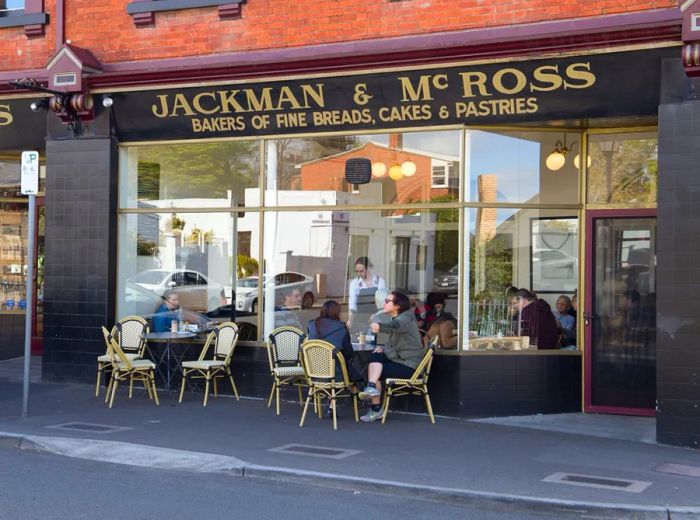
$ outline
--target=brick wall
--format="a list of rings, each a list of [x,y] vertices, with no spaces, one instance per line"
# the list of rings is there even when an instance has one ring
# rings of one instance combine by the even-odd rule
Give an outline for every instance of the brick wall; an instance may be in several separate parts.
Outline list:
[[[355,0],[247,0],[240,20],[220,21],[216,7],[157,13],[155,28],[136,28],[126,10],[127,0],[76,0],[66,3],[66,38],[76,45],[91,49],[98,58],[106,62],[189,56],[222,52],[277,48],[486,27],[676,7],[679,0],[597,0],[593,2],[573,2],[546,0],[521,0],[505,2],[438,0],[366,0],[362,3]],[[46,37],[26,39],[22,28],[0,29],[0,71],[44,67],[54,51],[55,28],[49,23]],[[46,0],[46,9],[54,21],[55,0]]]

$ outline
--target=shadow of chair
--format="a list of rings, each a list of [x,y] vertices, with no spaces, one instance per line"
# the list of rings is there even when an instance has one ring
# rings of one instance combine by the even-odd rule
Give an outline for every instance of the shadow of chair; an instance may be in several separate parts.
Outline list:
[[[112,408],[115,396],[120,382],[129,381],[129,398],[131,399],[133,395],[133,381],[141,381],[147,391],[149,398],[155,400],[157,406],[159,401],[155,384],[155,363],[149,360],[141,359],[130,359],[114,339],[106,328],[102,327],[103,336],[108,347],[108,354],[111,364],[111,376],[107,391],[106,401],[109,400],[109,408]]]
[[[276,400],[276,414],[280,415],[280,387],[285,386],[298,386],[300,406],[303,402],[302,386],[307,386],[306,377],[301,359],[301,346],[307,336],[300,329],[289,326],[282,326],[273,330],[269,337],[268,346],[268,357],[273,383],[268,402],[268,409],[271,405],[274,396]]]
[[[349,378],[343,354],[331,344],[322,340],[307,340],[302,346],[303,365],[308,379],[309,391],[304,407],[299,427],[303,426],[309,403],[313,398],[317,415],[321,416],[321,402],[324,398],[329,400],[330,408],[332,412],[334,430],[337,430],[337,399],[347,397],[353,398],[355,422],[359,421],[357,394],[352,383]],[[336,369],[336,362],[340,368],[340,375]]]
[[[144,318],[137,316],[127,316],[118,321],[109,334],[113,339],[114,337],[128,359],[133,360],[143,358],[146,343],[142,336],[150,331],[148,323]],[[101,376],[105,369],[112,365],[108,350],[109,345],[107,343],[105,353],[97,357],[97,374],[96,391],[95,396],[98,397],[101,383]]]
[[[384,424],[388,414],[391,397],[395,397],[407,395],[423,395],[425,402],[426,410],[429,416],[431,423],[435,424],[435,421],[429,396],[427,386],[435,349],[439,342],[439,335],[433,338],[427,347],[424,356],[409,379],[391,378],[385,379],[385,388],[384,411],[382,419],[382,424]]]
[[[182,379],[179,400],[180,404],[182,401],[187,377],[205,379],[205,386],[203,406],[207,406],[210,386],[213,382],[214,396],[218,397],[217,379],[227,377],[231,384],[236,400],[240,400],[230,368],[231,359],[239,337],[238,326],[232,322],[225,322],[218,325],[209,335],[198,359],[194,361],[182,361]],[[212,343],[214,344],[212,355],[210,359],[206,359],[207,353]]]

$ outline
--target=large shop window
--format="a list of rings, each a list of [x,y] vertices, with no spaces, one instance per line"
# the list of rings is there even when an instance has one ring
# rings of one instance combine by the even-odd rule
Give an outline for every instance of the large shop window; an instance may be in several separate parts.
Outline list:
[[[656,132],[636,132],[634,133],[624,133],[593,135],[589,136],[589,169],[587,195],[588,203],[599,204],[618,204],[647,206],[656,203],[657,197],[658,163],[658,141]]]
[[[571,306],[577,292],[579,267],[578,256],[578,218],[576,212],[555,210],[479,208],[466,210],[465,217],[469,240],[468,248],[465,252],[465,271],[469,274],[464,279],[469,300],[462,329],[464,336],[469,338],[466,348],[472,350],[576,349],[576,309]]]
[[[426,302],[441,302],[442,319],[450,320],[449,330],[442,342],[447,348],[456,348],[459,310],[458,291],[459,236],[459,209],[440,209],[431,211],[399,210],[344,211],[340,210],[268,212],[265,217],[265,333],[280,325],[291,325],[306,329],[308,321],[317,317],[319,304],[332,299],[341,304],[341,317],[348,320],[352,334],[357,335],[368,332],[370,322],[388,319],[382,311],[384,300],[393,289],[405,292],[415,301],[417,319],[425,320]],[[427,333],[430,325],[428,319],[423,324]]]
[[[249,324],[246,338],[262,340],[277,325],[296,325],[304,330],[327,300],[337,300],[354,336],[367,332],[371,321],[385,319],[380,311],[390,290],[404,290],[413,300],[415,313],[427,336],[440,334],[444,349],[487,351],[577,348],[575,319],[569,301],[579,289],[579,176],[574,161],[580,136],[576,132],[453,130],[408,133],[133,146],[120,151],[119,316],[134,313],[153,317],[166,293],[179,292],[180,303],[193,313],[188,320],[235,320]],[[357,157],[369,158],[374,172],[368,184],[352,185],[345,181],[345,161]],[[564,166],[555,172],[547,168],[546,159],[559,142],[568,149]]]
[[[237,141],[233,142],[145,146],[122,149],[120,159],[121,177],[120,204],[121,208],[151,208],[155,210],[172,207],[186,208],[199,207],[204,208],[247,207],[260,205],[258,188],[259,170],[259,143],[252,141]]]
[[[459,200],[460,150],[460,131],[443,131],[394,134],[380,134],[369,136],[341,136],[300,139],[286,139],[270,142],[267,151],[267,165],[273,169],[268,173],[267,183],[266,204],[272,206],[365,205],[455,202]],[[358,157],[370,159],[372,164],[372,180],[368,184],[353,186],[345,181],[345,164],[347,160]]]
[[[468,176],[465,185],[467,192],[465,199],[472,202],[491,203],[574,204],[578,203],[578,161],[580,134],[558,132],[512,131],[489,132],[473,130],[467,132],[466,144]],[[556,171],[547,168],[546,159],[556,147],[566,147],[567,151],[565,165]]]

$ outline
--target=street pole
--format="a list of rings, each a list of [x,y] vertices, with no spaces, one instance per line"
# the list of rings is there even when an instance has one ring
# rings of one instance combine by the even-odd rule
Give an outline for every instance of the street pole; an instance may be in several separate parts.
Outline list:
[[[24,352],[24,370],[23,391],[22,418],[28,418],[29,381],[30,375],[31,353],[31,344],[34,309],[34,284],[35,244],[36,212],[35,195],[30,193],[29,199],[28,232],[27,270],[26,281],[26,294],[25,298],[26,302]]]

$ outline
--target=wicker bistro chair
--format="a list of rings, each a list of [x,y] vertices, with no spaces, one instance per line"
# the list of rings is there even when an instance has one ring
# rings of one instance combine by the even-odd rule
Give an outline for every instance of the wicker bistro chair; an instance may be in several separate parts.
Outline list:
[[[218,325],[209,335],[199,357],[196,361],[182,361],[182,378],[179,401],[182,402],[187,377],[205,379],[206,383],[205,388],[203,406],[207,406],[210,387],[210,382],[213,382],[214,394],[218,398],[218,387],[217,382],[218,378],[228,377],[237,401],[239,396],[230,368],[231,359],[239,337],[239,328],[234,322],[225,322]],[[213,353],[210,359],[206,359],[207,353],[212,343],[214,343]]]
[[[150,331],[147,321],[141,317],[137,316],[127,316],[118,321],[110,333],[110,337],[117,338],[118,343],[125,355],[131,360],[139,359],[143,358],[146,343],[142,336]],[[98,356],[97,361],[97,369],[96,398],[99,394],[102,374],[107,368],[111,366],[111,361],[108,350],[109,346],[107,342],[105,354]]]
[[[344,358],[340,352],[331,343],[321,340],[307,340],[302,346],[303,365],[307,375],[309,387],[309,392],[304,407],[300,423],[300,428],[304,423],[310,399],[313,399],[317,413],[320,417],[321,413],[320,401],[324,398],[329,399],[333,417],[333,429],[337,430],[336,402],[339,397],[352,397],[354,408],[355,422],[359,421],[357,394],[353,384],[349,379]],[[336,374],[336,360],[340,366],[341,374]]]
[[[160,405],[155,384],[154,372],[156,367],[155,363],[149,360],[141,359],[130,359],[114,339],[106,328],[102,326],[102,331],[108,346],[108,354],[110,358],[112,371],[111,378],[108,386],[106,401],[109,400],[109,408],[112,408],[115,395],[120,381],[129,381],[129,398],[133,398],[133,381],[141,381],[148,393],[149,399],[155,400],[156,405]]]
[[[271,405],[274,396],[276,400],[276,414],[280,415],[280,389],[283,385],[294,386],[298,388],[300,406],[303,402],[302,386],[308,386],[300,355],[302,344],[307,336],[300,329],[289,326],[282,326],[273,330],[269,337],[268,348],[268,357],[273,383],[268,402],[268,409]]]
[[[435,420],[432,409],[427,387],[429,375],[433,359],[434,351],[439,342],[439,335],[434,337],[426,348],[425,354],[412,375],[409,379],[387,378],[385,381],[385,389],[384,412],[382,419],[382,425],[386,420],[389,410],[390,399],[394,396],[415,395],[423,395],[426,407],[431,423],[435,425]]]

